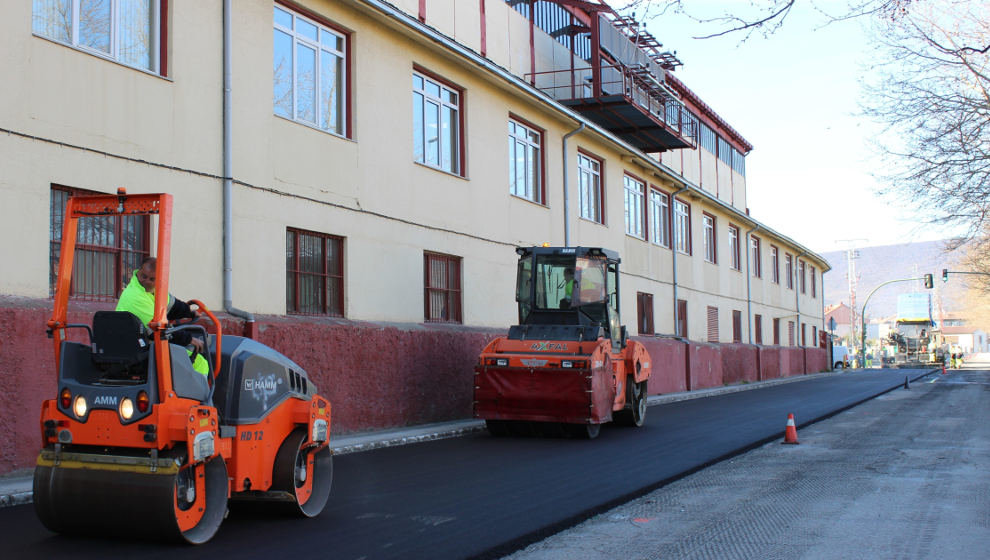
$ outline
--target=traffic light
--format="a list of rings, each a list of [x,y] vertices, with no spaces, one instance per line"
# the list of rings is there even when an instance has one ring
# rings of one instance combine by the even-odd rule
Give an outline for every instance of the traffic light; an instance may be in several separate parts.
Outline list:
[[[948,280],[949,271],[947,269],[943,269],[942,272],[942,278],[943,282],[947,282]]]
[[[924,284],[926,289],[932,289],[933,287],[933,275],[930,273],[924,275]]]

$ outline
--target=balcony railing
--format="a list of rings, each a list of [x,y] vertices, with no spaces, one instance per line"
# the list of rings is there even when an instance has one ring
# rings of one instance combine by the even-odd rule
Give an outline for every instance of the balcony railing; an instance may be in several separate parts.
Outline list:
[[[594,73],[590,67],[531,73],[536,87],[564,105],[570,106],[644,151],[655,152],[691,147],[697,145],[698,127],[696,118],[687,111],[674,92],[658,80],[650,69],[616,64],[601,66],[600,93],[595,95]]]

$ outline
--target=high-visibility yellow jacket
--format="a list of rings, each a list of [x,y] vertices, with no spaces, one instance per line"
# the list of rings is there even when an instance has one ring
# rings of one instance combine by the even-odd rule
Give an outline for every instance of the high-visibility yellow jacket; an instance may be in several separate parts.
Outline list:
[[[147,292],[137,279],[137,271],[132,274],[131,280],[122,292],[116,307],[116,311],[127,311],[132,313],[136,316],[147,326],[153,318],[155,297],[153,292]],[[202,355],[197,354],[192,367],[202,375],[207,375],[209,370],[207,362]],[[188,311],[188,305],[169,294],[168,306],[169,312],[169,319],[184,318],[183,316],[173,317],[172,311],[180,302]],[[186,311],[180,315],[189,316],[192,312]],[[192,351],[187,349],[188,354],[192,356]],[[184,342],[187,344],[191,337]]]

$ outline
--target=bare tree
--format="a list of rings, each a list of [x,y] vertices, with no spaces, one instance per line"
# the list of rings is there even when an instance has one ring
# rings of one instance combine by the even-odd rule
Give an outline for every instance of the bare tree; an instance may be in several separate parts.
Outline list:
[[[921,210],[929,223],[962,227],[966,232],[962,239],[981,238],[990,232],[990,73],[988,49],[972,45],[990,45],[990,20],[985,3],[956,0],[913,10],[902,17],[886,21],[877,31],[880,57],[872,79],[866,86],[865,113],[885,127],[876,140],[887,167],[877,171],[887,186],[881,191]]]

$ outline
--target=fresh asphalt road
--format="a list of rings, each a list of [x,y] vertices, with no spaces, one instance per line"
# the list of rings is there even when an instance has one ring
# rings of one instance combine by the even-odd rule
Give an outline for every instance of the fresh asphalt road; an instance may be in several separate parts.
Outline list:
[[[94,538],[70,538],[49,533],[36,519],[31,505],[0,509],[0,551],[7,558],[100,557],[174,558],[177,553],[185,557],[267,558],[294,555],[347,559],[376,558],[462,558],[505,554],[719,460],[782,436],[788,412],[794,413],[799,426],[821,419],[902,385],[906,376],[921,377],[924,371],[880,370],[842,374],[651,407],[644,428],[605,427],[597,440],[526,438],[492,438],[486,434],[336,456],[333,489],[328,507],[317,519],[288,519],[233,511],[212,541],[199,547]]]

